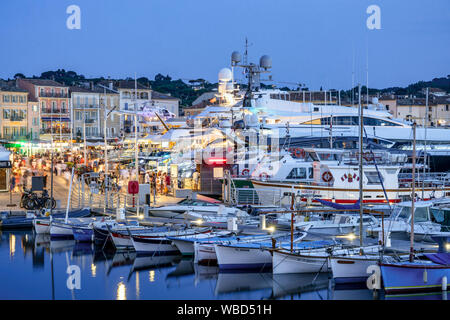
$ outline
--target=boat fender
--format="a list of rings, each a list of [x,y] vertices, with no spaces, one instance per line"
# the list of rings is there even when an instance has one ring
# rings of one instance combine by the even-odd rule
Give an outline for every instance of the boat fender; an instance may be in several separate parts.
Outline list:
[[[443,276],[442,279],[442,291],[447,291],[447,276]]]
[[[426,283],[427,283],[427,279],[428,281],[427,276],[427,271],[428,270],[424,269],[423,276],[423,282]]]

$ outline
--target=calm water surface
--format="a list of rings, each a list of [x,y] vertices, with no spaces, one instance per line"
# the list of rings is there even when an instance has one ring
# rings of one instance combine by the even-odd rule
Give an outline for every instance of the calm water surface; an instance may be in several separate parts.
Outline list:
[[[272,273],[219,273],[218,268],[213,266],[200,266],[181,256],[137,257],[135,253],[129,252],[119,253],[89,244],[79,244],[72,240],[50,241],[48,236],[35,236],[32,231],[0,232],[0,299],[56,299],[60,300],[83,299],[132,299],[168,299],[175,300],[202,299],[249,299],[253,300],[270,299],[301,299],[305,300],[332,299],[373,299],[372,292],[364,288],[334,288],[328,274],[298,274],[272,275]],[[66,271],[69,265],[79,266],[81,273],[80,289],[68,289],[67,282],[69,275]],[[381,296],[381,299],[445,299],[442,293],[434,294],[388,297]]]

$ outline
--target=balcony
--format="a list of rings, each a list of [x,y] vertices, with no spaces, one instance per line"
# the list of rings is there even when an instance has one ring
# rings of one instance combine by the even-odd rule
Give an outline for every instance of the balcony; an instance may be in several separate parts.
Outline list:
[[[68,114],[69,112],[69,110],[64,108],[65,109],[61,109],[53,108],[55,109],[49,108],[42,108],[41,110],[41,114]]]
[[[76,104],[78,105],[73,105],[73,108],[76,109],[89,109],[87,108],[94,109],[98,109],[99,107],[99,105],[97,104]]]
[[[16,140],[28,140],[30,137],[30,135],[20,135],[8,134],[3,134],[2,137],[3,139],[11,141]]]
[[[55,93],[47,92],[40,92],[39,95],[39,97],[54,98],[68,98],[68,94]]]
[[[4,119],[4,120],[15,121],[21,121],[25,120],[25,117],[21,116],[12,116],[8,119]]]

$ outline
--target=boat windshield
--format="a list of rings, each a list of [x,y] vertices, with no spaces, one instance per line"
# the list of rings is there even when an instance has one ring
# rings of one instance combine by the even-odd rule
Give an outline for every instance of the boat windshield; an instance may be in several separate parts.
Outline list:
[[[339,155],[335,153],[332,153],[327,152],[323,153],[317,153],[321,161],[338,161],[339,159]]]
[[[202,201],[190,199],[184,199],[178,203],[178,205],[182,205],[197,206],[217,206],[216,204],[207,202],[206,201]]]
[[[416,207],[415,209],[414,222],[425,222],[429,220],[428,211],[428,207]],[[400,218],[407,220],[409,220],[411,215],[411,207],[403,207],[398,216]]]

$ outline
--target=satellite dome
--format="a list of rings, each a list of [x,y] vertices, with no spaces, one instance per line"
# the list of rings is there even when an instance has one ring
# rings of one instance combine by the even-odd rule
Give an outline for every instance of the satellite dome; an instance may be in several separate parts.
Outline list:
[[[240,62],[241,60],[241,54],[239,52],[235,51],[233,52],[232,53],[231,58],[232,64],[236,63],[236,64]]]
[[[269,55],[263,55],[260,59],[260,67],[266,69],[266,70],[272,67],[272,61]]]
[[[232,77],[232,73],[230,69],[228,68],[224,68],[220,70],[218,76],[219,81],[221,81],[226,82],[231,81]]]

